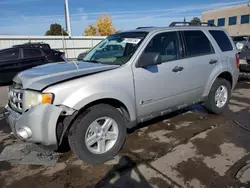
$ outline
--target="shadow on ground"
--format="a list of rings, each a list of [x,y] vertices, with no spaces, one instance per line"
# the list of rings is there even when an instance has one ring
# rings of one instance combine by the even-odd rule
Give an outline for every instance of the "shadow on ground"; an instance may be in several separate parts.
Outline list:
[[[171,187],[168,181],[162,179],[162,176],[158,174],[151,169],[143,165],[137,166],[136,165],[136,164],[131,158],[127,156],[122,156],[124,157],[121,157],[117,165],[114,165],[112,169],[93,187],[98,188],[103,188],[101,187],[108,188],[116,187],[123,188],[131,187],[140,188],[145,188],[162,187],[166,188]],[[144,176],[146,175],[147,177]]]

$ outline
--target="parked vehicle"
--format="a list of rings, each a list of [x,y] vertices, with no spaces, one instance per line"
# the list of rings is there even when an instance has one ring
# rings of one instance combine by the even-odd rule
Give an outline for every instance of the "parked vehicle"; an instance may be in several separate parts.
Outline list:
[[[246,35],[244,36],[232,36],[233,40],[236,45],[237,49],[241,51],[244,50],[250,49],[250,36]]]
[[[161,28],[143,28],[119,33],[109,36],[90,51],[81,62],[61,64],[50,64],[30,69],[18,74],[14,79],[14,83],[10,88],[6,116],[7,121],[16,137],[26,141],[52,147],[56,149],[60,148],[64,140],[68,139],[71,149],[82,159],[92,163],[100,163],[110,159],[120,150],[124,143],[127,129],[133,128],[138,124],[183,108],[196,103],[203,104],[206,109],[212,113],[219,114],[226,109],[231,95],[231,91],[237,83],[239,72],[239,59],[238,52],[232,40],[222,28],[218,27],[189,25],[186,21],[183,26],[178,26],[172,22],[171,27]],[[100,50],[110,44],[120,45],[124,46],[122,54],[107,57],[104,51],[101,57]],[[95,56],[96,52],[100,55]]]
[[[103,48],[101,48],[96,52],[95,57],[98,57],[99,53],[102,57],[106,56],[107,57],[122,56],[122,54],[124,50],[123,51],[123,46],[121,45],[114,45],[110,44],[112,45],[107,45]],[[88,51],[86,52],[84,52],[80,54],[79,55],[77,59],[78,61],[82,61],[84,58],[88,53]]]
[[[15,47],[25,47],[38,48],[47,49],[51,49],[50,45],[46,43],[40,42],[30,42],[26,43],[12,46]]]
[[[34,44],[27,43],[29,44],[18,45],[14,46],[11,48],[0,50],[0,82],[1,84],[6,83],[10,83],[14,77],[17,73],[36,66],[54,62],[58,62],[63,61],[63,58],[62,58],[64,54],[62,52],[50,49],[50,47],[48,48],[47,44],[39,44],[39,46],[43,45],[43,47],[37,47],[38,43]]]
[[[234,42],[235,43],[237,48],[240,52],[240,72],[245,73],[250,73],[250,36],[246,36],[248,35],[244,36],[234,36],[232,37]]]

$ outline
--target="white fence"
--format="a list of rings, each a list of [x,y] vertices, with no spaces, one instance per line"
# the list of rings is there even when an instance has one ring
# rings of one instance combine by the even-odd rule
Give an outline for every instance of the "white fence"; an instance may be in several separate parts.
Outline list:
[[[70,37],[52,36],[18,36],[4,35],[0,35],[0,49],[8,48],[13,46],[14,45],[21,44],[29,42],[42,42],[50,44],[51,48],[59,50],[66,53],[67,58],[72,59],[77,58],[77,56],[81,53],[86,51],[90,49],[100,42],[100,41],[104,39],[106,37],[98,36],[76,36],[69,38]]]

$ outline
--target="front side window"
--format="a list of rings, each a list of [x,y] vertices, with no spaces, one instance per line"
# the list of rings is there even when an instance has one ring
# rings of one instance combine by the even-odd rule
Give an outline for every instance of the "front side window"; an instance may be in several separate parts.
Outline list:
[[[229,25],[236,25],[237,23],[237,16],[232,16],[234,17],[229,17]]]
[[[24,58],[30,58],[42,56],[42,53],[40,49],[32,49],[24,48],[23,51]]]
[[[144,53],[159,53],[159,54],[161,58],[161,62],[165,62],[175,60],[179,58],[178,43],[178,39],[177,32],[168,32],[164,33],[161,33],[154,36],[148,44],[144,51]]]
[[[242,15],[241,18],[241,24],[248,24],[249,22],[249,17],[250,15]]]
[[[120,33],[109,36],[101,42],[95,47],[84,57],[83,61],[90,62],[96,62],[104,64],[115,65],[122,65],[128,62],[140,45],[147,35],[149,33],[145,32],[123,32],[125,33]]]
[[[218,26],[225,26],[225,18],[221,18],[219,19],[218,20]]]
[[[184,31],[183,34],[184,34],[184,38],[186,45],[186,55],[189,56],[197,56],[209,54],[214,53],[214,50],[209,40],[206,36],[202,31]]]
[[[8,61],[15,60],[19,59],[19,49],[6,49],[8,50],[4,50],[0,52],[0,61]]]

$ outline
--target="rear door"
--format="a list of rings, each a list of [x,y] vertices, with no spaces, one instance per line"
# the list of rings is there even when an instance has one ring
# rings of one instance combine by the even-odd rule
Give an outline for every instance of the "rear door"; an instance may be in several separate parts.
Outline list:
[[[186,103],[194,102],[192,103],[199,102],[202,98],[202,96],[205,89],[205,85],[206,85],[213,70],[213,69],[220,68],[219,59],[218,55],[216,54],[213,46],[208,38],[208,33],[206,33],[201,30],[189,30],[185,31],[182,31],[183,41],[185,48],[185,57],[186,61],[185,70],[185,74],[186,82],[186,86],[188,89],[186,97]]]
[[[20,70],[19,64],[20,58],[20,49],[18,48],[10,48],[12,49],[8,49],[0,51],[0,82],[10,82],[13,78]]]
[[[215,42],[218,46],[220,62],[221,62],[222,69],[225,69],[223,70],[230,68],[232,71],[234,76],[237,76],[238,74],[238,69],[236,66],[236,53],[238,53],[238,51],[237,49],[233,47],[233,41],[229,39],[229,36],[222,30],[210,30],[209,32],[212,36],[214,38]],[[235,79],[237,79],[236,77]]]
[[[20,64],[21,69],[24,70],[37,66],[47,63],[47,59],[45,54],[43,53],[41,49],[37,48],[22,48],[22,62]]]

